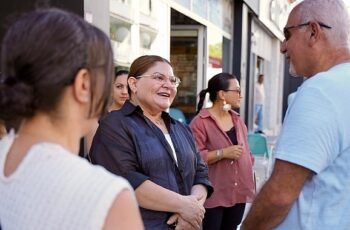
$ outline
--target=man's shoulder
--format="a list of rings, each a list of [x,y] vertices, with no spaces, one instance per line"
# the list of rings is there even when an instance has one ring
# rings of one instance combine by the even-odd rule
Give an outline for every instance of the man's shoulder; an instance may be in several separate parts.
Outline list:
[[[315,76],[325,76],[323,77],[330,76],[348,76],[350,73],[350,63],[340,63],[342,64],[338,64],[331,67],[326,71],[317,73]]]
[[[309,86],[312,87],[323,87],[328,88],[334,86],[340,86],[344,84],[350,83],[350,78],[348,77],[350,74],[350,63],[345,63],[343,64],[339,64],[332,67],[326,71],[320,72],[316,74],[312,77],[308,79],[303,83],[301,88],[305,88]]]

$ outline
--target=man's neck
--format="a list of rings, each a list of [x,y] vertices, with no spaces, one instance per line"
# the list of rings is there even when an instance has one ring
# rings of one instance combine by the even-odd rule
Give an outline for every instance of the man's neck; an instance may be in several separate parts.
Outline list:
[[[311,72],[308,74],[308,78],[313,76],[317,74],[318,73],[327,71],[333,67],[340,64],[350,62],[350,50],[348,49],[342,48],[338,48],[340,49],[326,50],[321,54],[325,54],[324,55],[320,55],[314,63],[314,68],[310,68]]]

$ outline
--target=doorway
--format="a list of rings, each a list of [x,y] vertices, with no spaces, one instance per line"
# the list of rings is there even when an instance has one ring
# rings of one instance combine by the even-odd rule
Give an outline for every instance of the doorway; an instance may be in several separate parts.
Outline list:
[[[172,9],[172,15],[170,47],[170,60],[173,66],[174,74],[181,79],[181,84],[179,85],[177,95],[172,105],[174,107],[182,111],[186,118],[186,122],[189,123],[196,113],[197,97],[200,90],[204,88],[205,78],[205,71],[206,61],[205,46],[206,48],[205,39],[205,27],[195,21]]]
[[[248,120],[247,125],[248,131],[254,132],[253,131],[258,127],[255,123],[256,118],[255,103],[255,86],[257,83],[257,81],[259,74],[264,74],[265,72],[265,60],[261,57],[253,53],[251,55],[251,62],[253,67],[250,72],[250,79],[248,89],[250,93],[251,96],[247,99],[248,105]]]

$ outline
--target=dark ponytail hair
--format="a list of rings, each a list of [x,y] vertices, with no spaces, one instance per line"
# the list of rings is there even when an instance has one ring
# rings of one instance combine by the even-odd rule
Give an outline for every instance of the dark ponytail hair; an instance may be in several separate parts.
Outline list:
[[[86,69],[90,72],[91,90],[91,99],[90,116],[100,116],[107,108],[113,74],[113,55],[109,39],[102,31],[75,15],[59,9],[41,9],[26,14],[18,19],[8,30],[2,42],[1,62],[2,72],[0,79],[0,119],[4,120],[7,125],[10,120],[19,120],[33,116],[38,111],[56,114],[55,110],[61,98],[66,87],[74,83],[76,75],[80,69]]]
[[[201,91],[199,95],[199,100],[197,108],[197,114],[201,110],[203,106],[206,93],[209,92],[209,98],[211,102],[215,102],[217,97],[217,92],[221,90],[227,90],[229,87],[229,80],[236,79],[238,79],[234,75],[227,73],[221,73],[214,75],[208,82],[208,88]]]
[[[202,108],[204,103],[205,96],[208,91],[208,89],[205,89],[201,90],[201,91],[199,95],[199,101],[197,107],[197,111],[196,113],[197,115]]]

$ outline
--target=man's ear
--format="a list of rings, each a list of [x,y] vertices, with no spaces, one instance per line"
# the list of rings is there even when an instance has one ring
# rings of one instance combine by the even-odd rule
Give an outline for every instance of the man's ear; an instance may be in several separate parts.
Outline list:
[[[130,76],[129,78],[128,76],[128,84],[131,90],[131,92],[136,93],[137,89],[136,85],[137,81],[138,80],[134,77]]]
[[[91,89],[90,74],[88,70],[86,69],[80,69],[76,75],[76,76],[75,80],[73,84],[73,91],[74,95],[77,100],[78,101],[82,103],[87,103],[90,101]]]
[[[312,21],[310,21],[310,23],[309,27],[311,31],[310,32],[310,42],[311,42],[310,44],[312,45],[318,41],[321,35],[321,28],[318,22]]]

